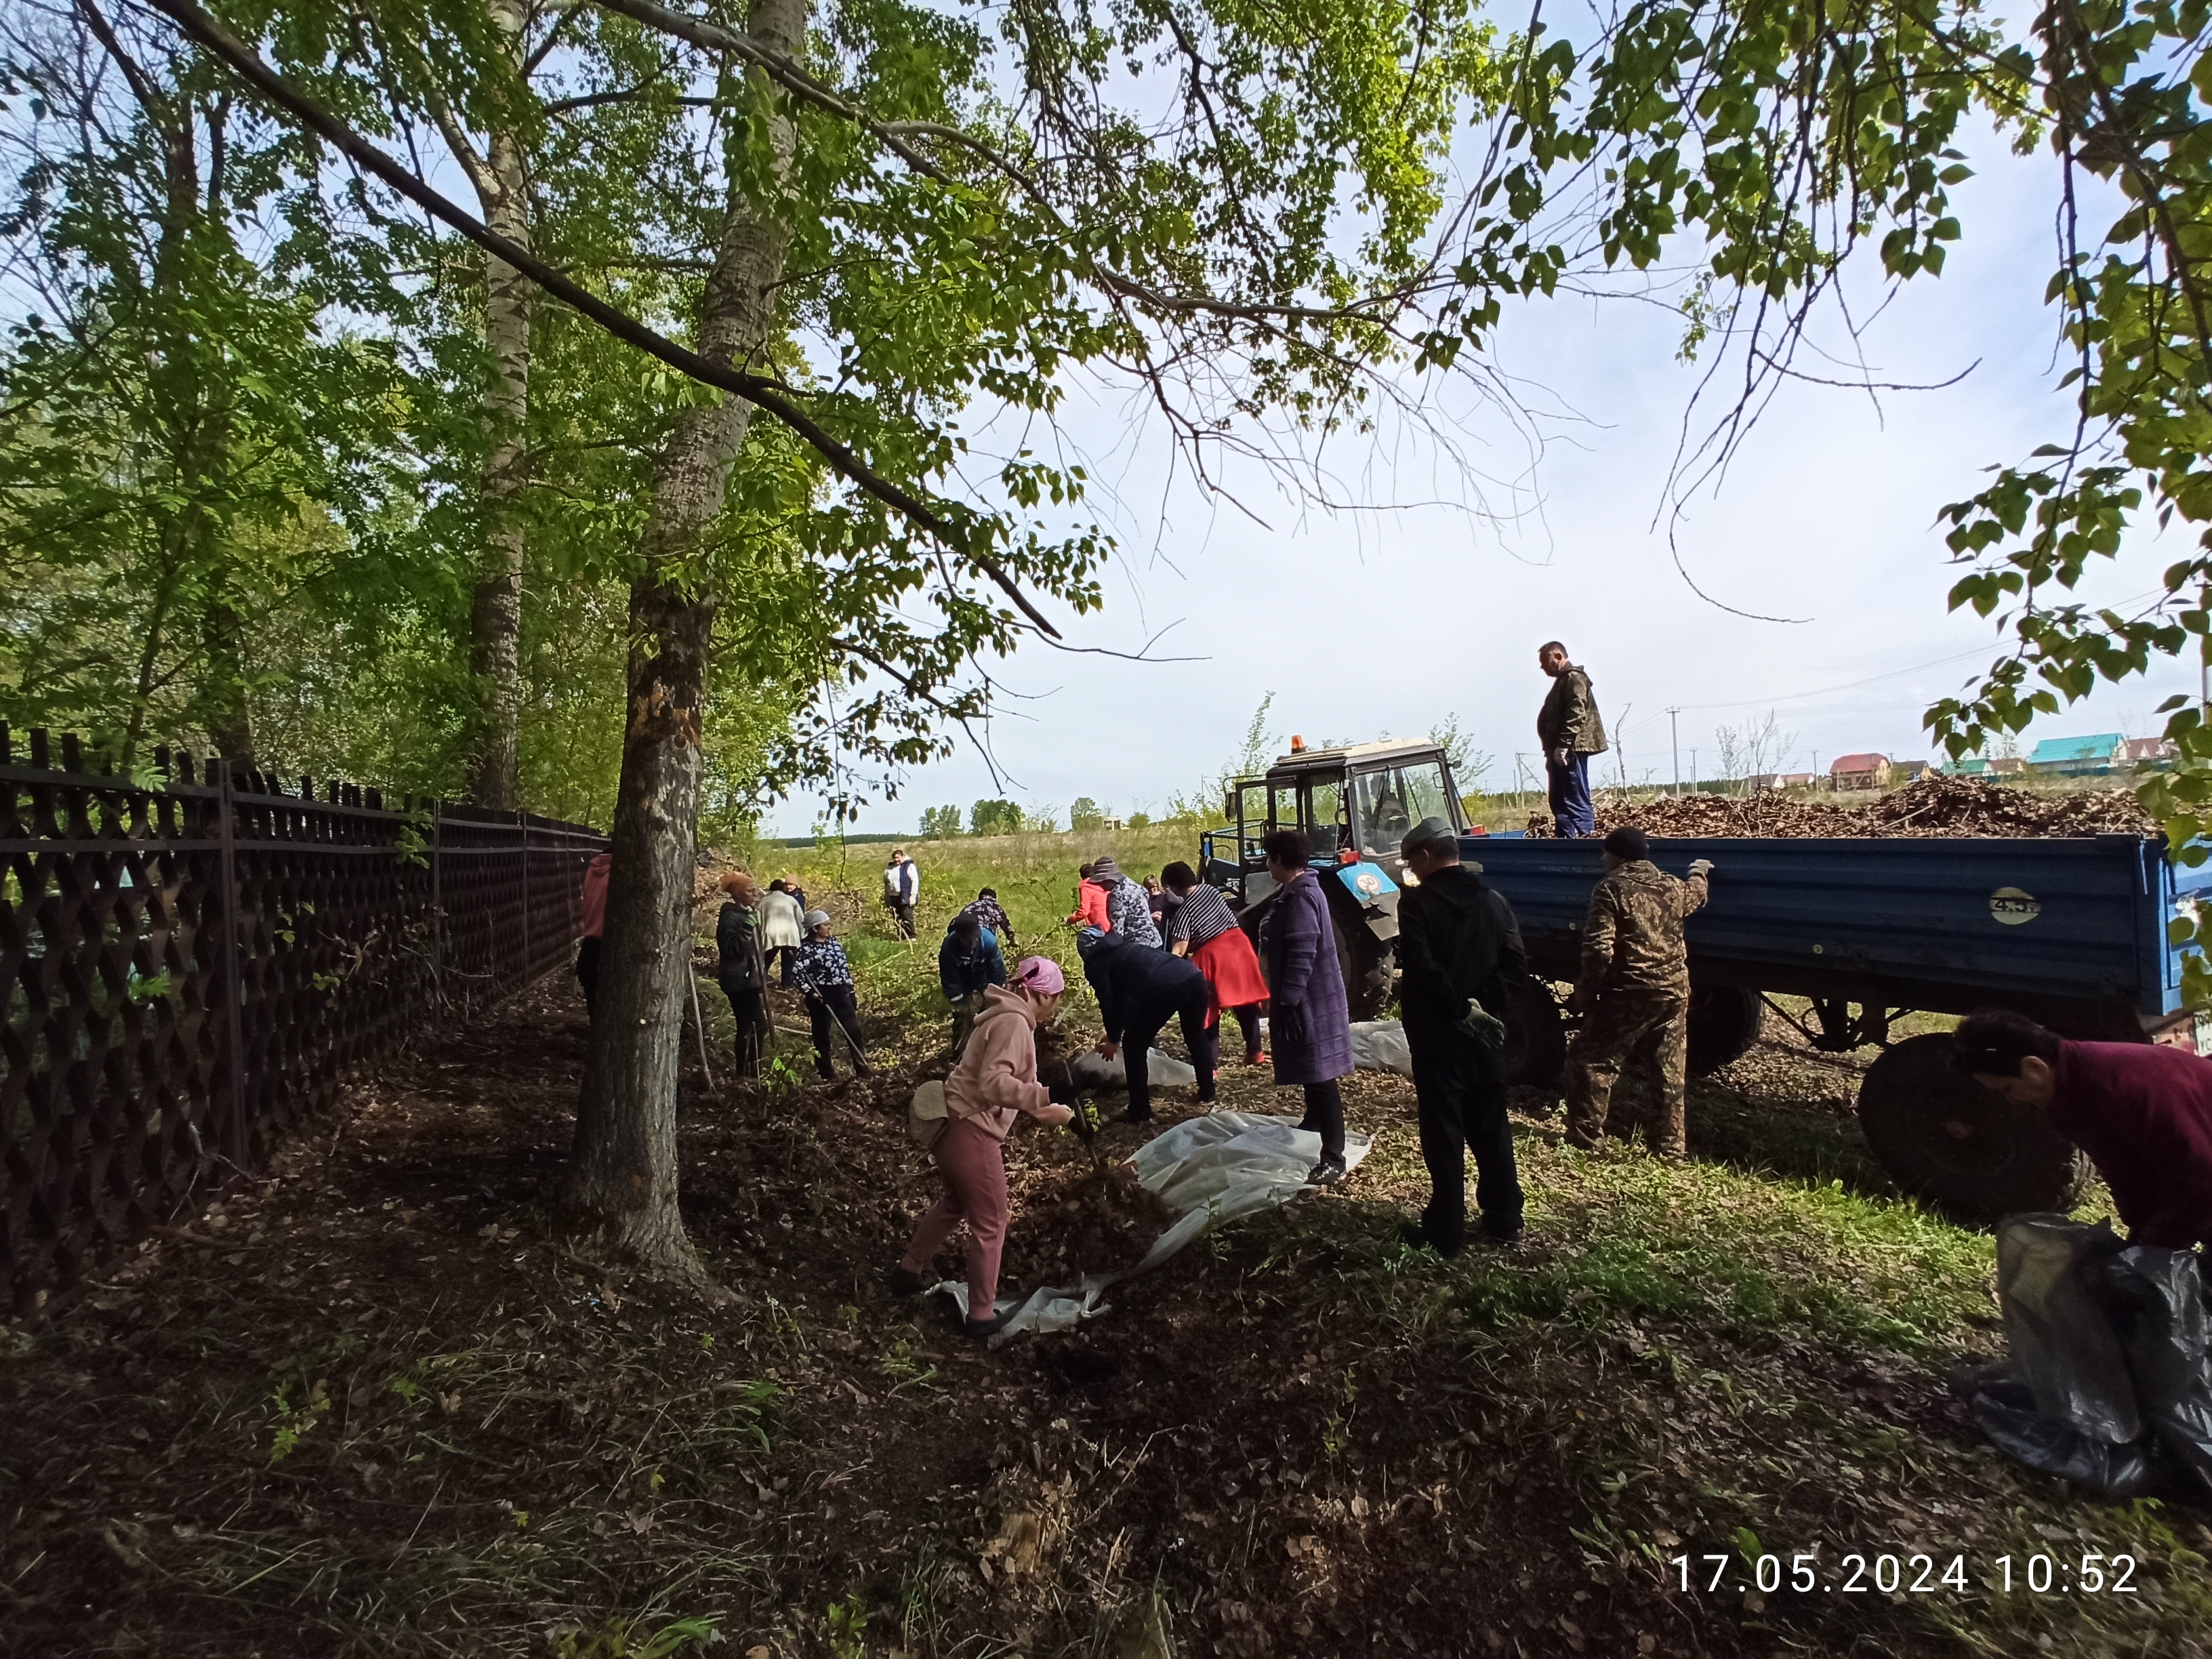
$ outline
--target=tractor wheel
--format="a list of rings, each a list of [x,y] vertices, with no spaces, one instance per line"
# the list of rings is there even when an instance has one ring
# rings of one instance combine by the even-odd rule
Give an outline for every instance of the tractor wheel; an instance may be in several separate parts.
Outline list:
[[[1949,1037],[1929,1033],[1897,1042],[1873,1062],[1860,1089],[1857,1109],[1864,1136],[1879,1161],[1908,1191],[1964,1219],[1991,1222],[2011,1213],[2070,1209],[2087,1175],[2082,1155],[2035,1108],[2018,1107],[1948,1068]]]
[[[1379,1019],[1383,1016],[1395,993],[1395,942],[1379,940],[1357,915],[1349,917],[1334,903],[1329,908],[1340,966],[1345,986],[1349,1017],[1353,1022]]]
[[[1691,1076],[1705,1076],[1726,1066],[1748,1050],[1759,1035],[1764,1010],[1759,992],[1729,987],[1692,985],[1687,1013],[1687,1071]]]
[[[1502,1016],[1507,1027],[1504,1066],[1508,1085],[1556,1089],[1560,1085],[1568,1043],[1560,1007],[1547,983],[1530,975],[1509,987],[1509,1003]]]

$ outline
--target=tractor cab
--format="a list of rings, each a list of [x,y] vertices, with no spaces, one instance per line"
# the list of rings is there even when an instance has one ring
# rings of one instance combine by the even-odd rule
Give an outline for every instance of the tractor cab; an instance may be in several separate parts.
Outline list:
[[[1224,890],[1248,932],[1259,933],[1277,884],[1267,869],[1260,841],[1271,830],[1292,826],[1304,831],[1312,850],[1311,865],[1325,896],[1351,1018],[1357,1022],[1382,1018],[1395,994],[1398,904],[1409,877],[1398,851],[1405,833],[1426,817],[1442,817],[1463,836],[1468,826],[1449,760],[1434,742],[1387,742],[1308,750],[1294,738],[1292,750],[1271,767],[1263,779],[1238,781],[1224,804],[1231,826],[1201,834],[1201,878]],[[1526,975],[1508,989],[1504,1069],[1513,1082],[1543,1082],[1555,1077],[1564,1061],[1565,1039],[1558,1006],[1547,987]]]
[[[1274,888],[1259,844],[1265,833],[1290,826],[1306,833],[1316,868],[1372,866],[1388,879],[1381,887],[1393,899],[1405,876],[1399,843],[1413,825],[1429,815],[1443,817],[1463,832],[1466,819],[1444,751],[1432,742],[1384,742],[1310,750],[1294,738],[1292,751],[1277,761],[1263,779],[1237,782],[1224,804],[1225,816],[1235,827],[1205,837],[1203,876],[1248,907],[1262,903]],[[1384,936],[1395,934],[1394,902],[1385,907],[1393,920]]]

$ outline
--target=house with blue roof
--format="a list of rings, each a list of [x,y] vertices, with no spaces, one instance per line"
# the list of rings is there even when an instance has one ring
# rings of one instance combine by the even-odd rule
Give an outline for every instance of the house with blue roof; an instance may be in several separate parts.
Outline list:
[[[2058,775],[2075,775],[2109,773],[2119,763],[2125,740],[2120,732],[2075,738],[2040,739],[2028,762],[2035,771]]]

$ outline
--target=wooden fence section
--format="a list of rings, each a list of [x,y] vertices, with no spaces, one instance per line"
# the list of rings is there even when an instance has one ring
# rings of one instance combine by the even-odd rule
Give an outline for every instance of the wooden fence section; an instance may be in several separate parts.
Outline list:
[[[387,805],[374,790],[303,779],[295,794],[263,774],[161,751],[152,778],[88,772],[77,739],[30,732],[27,757],[0,725],[0,1268],[19,1313],[42,1306],[107,1252],[192,1212],[229,1179],[258,1167],[295,1122],[329,1104],[349,1071],[392,1051],[410,1032],[531,983],[572,958],[582,869],[605,842],[598,831],[539,817],[417,801]]]

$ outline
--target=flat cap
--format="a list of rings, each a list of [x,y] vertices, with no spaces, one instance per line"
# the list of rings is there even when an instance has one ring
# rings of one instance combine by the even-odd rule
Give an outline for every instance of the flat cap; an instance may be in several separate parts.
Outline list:
[[[1431,815],[1419,821],[1401,839],[1400,853],[1401,858],[1409,858],[1416,849],[1429,842],[1441,840],[1449,842],[1456,850],[1458,833],[1455,827],[1439,816]]]

